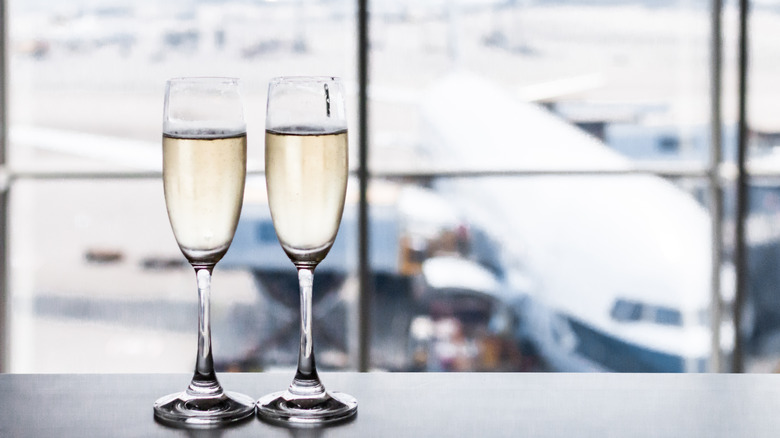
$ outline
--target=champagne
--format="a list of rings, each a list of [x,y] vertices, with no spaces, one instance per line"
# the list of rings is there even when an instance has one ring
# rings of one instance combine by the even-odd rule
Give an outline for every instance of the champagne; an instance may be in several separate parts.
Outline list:
[[[163,134],[163,173],[164,191],[169,218],[176,239],[183,253],[191,262],[216,263],[226,252],[234,235],[243,202],[244,183],[246,174],[247,134],[242,132],[234,135],[217,134],[179,135]]]
[[[265,140],[265,164],[269,205],[277,235],[283,248],[294,262],[316,265],[326,256],[336,236],[343,212],[348,172],[347,129],[326,132],[312,128],[297,128],[267,130]]]

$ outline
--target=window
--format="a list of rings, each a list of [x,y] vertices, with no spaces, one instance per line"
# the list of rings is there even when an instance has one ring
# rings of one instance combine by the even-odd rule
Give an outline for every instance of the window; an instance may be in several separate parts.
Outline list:
[[[370,2],[368,168],[370,277],[361,285],[358,269],[358,179],[353,179],[337,244],[315,276],[318,363],[329,369],[355,368],[359,335],[356,297],[361,287],[372,292],[370,355],[373,368],[393,370],[577,370],[584,363],[598,363],[597,370],[652,371],[672,363],[677,371],[699,371],[712,353],[710,337],[719,332],[724,358],[733,350],[730,320],[708,325],[699,316],[712,305],[712,251],[723,245],[722,299],[726,310],[734,304],[733,263],[736,194],[726,179],[722,241],[709,233],[715,213],[710,195],[712,79],[723,73],[723,160],[736,159],[736,71],[738,5],[725,3],[722,15],[723,69],[713,69],[711,54],[713,5],[707,2],[567,1],[546,0],[525,2]],[[357,5],[351,1],[280,2],[215,0],[68,2],[8,0],[7,167],[9,171],[7,290],[9,345],[8,370],[16,372],[190,371],[194,351],[195,283],[169,231],[159,178],[162,87],[169,76],[225,75],[242,77],[251,150],[245,206],[232,248],[215,272],[213,298],[215,356],[221,369],[256,370],[290,366],[295,360],[297,317],[294,272],[277,243],[265,203],[262,139],[266,83],[273,75],[322,74],[342,75],[350,86],[353,171],[358,163]],[[766,342],[778,328],[771,261],[778,253],[774,216],[778,169],[772,165],[779,130],[772,118],[777,10],[761,4],[751,12],[751,165],[760,177],[752,180],[747,232],[749,273],[742,332],[753,366],[772,353]],[[674,328],[703,340],[691,347],[679,335],[662,338]],[[641,340],[665,339],[662,347]]]
[[[642,321],[657,324],[675,326],[683,326],[682,314],[679,310],[665,306],[647,304],[631,300],[618,299],[612,308],[611,315],[614,320],[621,322],[638,322]]]

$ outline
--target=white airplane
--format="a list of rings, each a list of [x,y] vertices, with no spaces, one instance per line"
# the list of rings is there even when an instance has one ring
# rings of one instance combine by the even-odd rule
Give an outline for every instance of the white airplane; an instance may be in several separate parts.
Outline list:
[[[659,371],[663,372],[706,371],[710,353],[710,331],[707,319],[710,296],[710,224],[706,211],[692,196],[660,177],[636,174],[529,176],[439,180],[435,187],[460,203],[484,229],[495,231],[509,257],[508,271],[523,272],[536,287],[530,291],[521,305],[526,333],[544,358],[557,370]],[[631,162],[594,138],[539,107],[513,99],[506,92],[474,76],[456,74],[437,82],[423,102],[423,110],[431,135],[429,147],[443,167],[469,165],[476,168],[495,169],[498,162],[501,168],[537,171],[604,169],[617,172],[631,169]],[[723,333],[724,349],[728,352],[730,335]],[[505,287],[513,285],[509,274]]]

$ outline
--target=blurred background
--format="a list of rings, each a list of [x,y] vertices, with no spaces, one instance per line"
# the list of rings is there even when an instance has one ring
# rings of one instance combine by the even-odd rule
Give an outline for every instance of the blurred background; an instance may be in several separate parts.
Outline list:
[[[369,358],[372,371],[547,371],[686,372],[731,371],[735,345],[747,372],[773,372],[780,361],[780,174],[778,101],[780,64],[780,0],[750,1],[746,152],[754,175],[748,178],[744,214],[739,216],[735,172],[739,136],[739,4],[694,0],[418,0],[368,1],[368,46],[359,46],[357,3],[351,0],[75,0],[6,0],[6,174],[7,179],[5,275],[5,371],[17,373],[191,372],[196,350],[197,302],[194,273],[178,250],[168,223],[161,184],[161,117],[165,79],[177,76],[232,76],[241,78],[249,133],[249,176],[241,220],[231,249],[215,270],[212,294],[214,352],[219,372],[293,369],[297,358],[298,295],[294,268],[278,245],[266,202],[263,168],[264,109],[268,79],[282,75],[331,75],[343,77],[349,89],[351,169],[358,171],[358,50],[368,56],[369,282],[358,281],[358,178],[350,179],[347,205],[336,245],[315,274],[314,335],[321,369],[357,370],[360,340],[358,298],[361,286],[371,294]],[[738,327],[733,321],[737,279],[734,254],[742,241],[747,252]],[[713,63],[713,49],[722,52],[722,63]]]

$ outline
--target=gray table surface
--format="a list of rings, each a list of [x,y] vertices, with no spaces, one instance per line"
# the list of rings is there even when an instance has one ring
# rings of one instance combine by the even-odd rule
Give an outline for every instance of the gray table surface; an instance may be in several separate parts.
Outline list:
[[[202,431],[176,429],[155,423],[151,404],[160,396],[183,389],[191,376],[176,374],[40,375],[0,374],[0,436],[5,437],[433,437],[490,437],[494,436],[573,437],[766,437],[780,435],[780,375],[692,374],[660,374],[414,373],[322,373],[327,388],[353,394],[359,401],[358,416],[347,424],[312,430],[288,429],[260,422],[256,417],[231,428]],[[292,376],[287,373],[227,373],[218,375],[226,390],[242,392],[255,398],[286,387]]]

